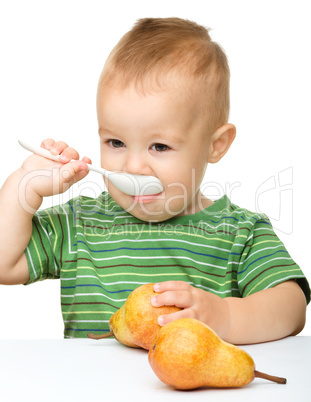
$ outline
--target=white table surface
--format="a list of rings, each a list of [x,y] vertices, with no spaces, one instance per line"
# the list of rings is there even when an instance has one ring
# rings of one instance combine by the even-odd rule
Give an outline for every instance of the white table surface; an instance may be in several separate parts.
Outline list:
[[[206,388],[189,391],[177,391],[167,386],[156,377],[149,365],[147,351],[125,347],[113,339],[109,339],[97,341],[88,339],[66,340],[0,340],[0,400],[4,402],[29,401],[64,401],[68,402],[87,401],[119,401],[119,400],[140,402],[199,401],[250,401],[254,402],[287,401],[311,402],[311,337],[298,336],[284,339],[279,341],[256,345],[242,346],[253,358],[259,371],[287,378],[288,383],[284,385],[275,384],[261,379],[256,379],[250,384],[244,387],[235,389],[212,389]]]

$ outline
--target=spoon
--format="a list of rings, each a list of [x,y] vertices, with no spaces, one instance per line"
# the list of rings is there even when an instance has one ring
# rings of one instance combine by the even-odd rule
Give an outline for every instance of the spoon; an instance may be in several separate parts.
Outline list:
[[[122,173],[112,172],[102,168],[94,167],[93,165],[87,164],[89,170],[100,174],[104,176],[116,187],[123,192],[132,196],[145,195],[152,195],[157,194],[163,191],[163,186],[159,179],[153,176],[139,175],[135,175],[127,173]],[[26,142],[22,140],[18,140],[19,144],[24,148],[31,152],[44,157],[55,161],[59,161],[60,155],[53,155],[47,150],[43,148],[36,146],[31,145]]]

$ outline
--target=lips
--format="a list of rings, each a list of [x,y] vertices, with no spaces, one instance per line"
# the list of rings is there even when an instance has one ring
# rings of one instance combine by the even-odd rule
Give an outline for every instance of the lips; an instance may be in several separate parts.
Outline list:
[[[145,195],[133,196],[133,198],[134,202],[141,203],[146,203],[151,202],[158,198],[162,193],[161,191],[161,193],[149,195]]]

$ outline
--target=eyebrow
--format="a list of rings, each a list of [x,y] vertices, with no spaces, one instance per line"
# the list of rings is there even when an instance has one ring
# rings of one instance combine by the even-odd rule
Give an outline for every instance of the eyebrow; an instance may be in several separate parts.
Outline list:
[[[158,142],[165,141],[171,141],[177,143],[181,143],[185,141],[185,139],[180,136],[168,133],[164,134],[156,133],[152,135],[151,134],[151,138]]]
[[[173,134],[168,134],[170,133],[163,134],[155,132],[155,133],[150,135],[151,140],[157,142],[157,143],[166,142],[182,143],[186,140],[180,136],[177,136]],[[99,136],[102,135],[110,135],[117,138],[118,134],[108,129],[103,128],[99,128],[98,131]]]
[[[104,135],[108,134],[106,135],[116,136],[116,134],[110,130],[106,129],[100,127],[98,130],[98,134],[100,135]]]

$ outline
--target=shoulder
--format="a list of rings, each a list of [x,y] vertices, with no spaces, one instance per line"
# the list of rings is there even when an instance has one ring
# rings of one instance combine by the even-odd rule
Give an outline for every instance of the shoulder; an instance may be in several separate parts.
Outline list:
[[[267,233],[271,233],[273,230],[270,220],[265,214],[251,211],[249,209],[241,207],[231,202],[229,198],[225,195],[218,200],[213,203],[215,204],[200,212],[200,219],[210,220],[216,225],[221,225],[222,229],[234,236],[237,235],[241,235],[241,231],[245,235],[250,234],[257,230],[267,231]]]
[[[248,209],[231,202],[227,195],[216,202],[220,204],[219,210],[222,214],[226,214],[230,217],[233,217],[237,223],[248,223],[252,226],[259,223],[265,224],[271,226],[269,219],[265,214],[258,212],[254,212]]]

